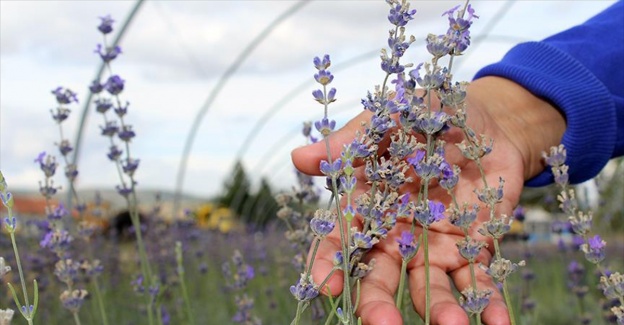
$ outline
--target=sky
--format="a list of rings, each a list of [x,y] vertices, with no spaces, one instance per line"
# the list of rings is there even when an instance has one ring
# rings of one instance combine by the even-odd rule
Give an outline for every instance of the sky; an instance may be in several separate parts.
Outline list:
[[[347,1],[329,0],[310,1],[283,20],[257,45],[216,93],[218,81],[255,38],[277,17],[296,5],[297,1],[169,1],[144,1],[120,44],[123,52],[113,63],[113,71],[127,81],[121,97],[130,103],[127,119],[137,134],[131,145],[132,155],[142,160],[136,175],[140,188],[174,192],[184,146],[193,123],[197,120],[199,127],[191,149],[183,184],[183,192],[201,197],[210,197],[218,194],[237,159],[241,160],[254,183],[262,176],[277,188],[286,189],[296,183],[289,151],[305,142],[300,130],[303,122],[320,119],[323,108],[312,99],[311,92],[316,88],[312,58],[330,54],[338,101],[330,107],[330,116],[342,125],[362,109],[358,101],[383,80],[383,73],[379,68],[379,50],[386,45],[390,25],[386,20],[388,5],[382,0]],[[71,116],[63,125],[63,134],[73,143],[90,83],[95,76],[100,62],[93,50],[103,38],[96,28],[101,16],[112,15],[118,29],[136,3],[132,1],[54,1],[0,0],[0,168],[13,190],[36,190],[43,175],[33,161],[41,151],[56,154],[60,130],[49,114],[56,103],[51,91],[61,85],[78,93],[79,104],[73,104]],[[472,26],[473,46],[455,64],[455,80],[470,80],[479,68],[497,61],[518,42],[538,40],[581,23],[610,5],[615,1],[490,1],[471,1],[480,18]],[[119,183],[114,167],[106,157],[107,140],[98,133],[103,118],[90,106],[83,135],[79,161],[78,188],[112,188]],[[430,33],[444,33],[448,23],[441,13],[462,2],[457,1],[412,1],[412,8],[419,10],[405,32],[416,37],[416,41],[406,54],[404,62],[418,63],[428,59],[422,40]],[[198,114],[211,94],[215,96],[205,115],[198,121]],[[57,175],[56,184],[65,184],[61,175]]]

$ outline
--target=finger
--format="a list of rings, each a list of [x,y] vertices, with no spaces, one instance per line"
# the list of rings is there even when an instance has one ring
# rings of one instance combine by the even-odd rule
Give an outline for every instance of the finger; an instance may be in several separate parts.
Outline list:
[[[510,324],[509,314],[504,299],[496,285],[488,275],[482,269],[475,266],[475,271],[476,285],[479,290],[490,290],[493,292],[490,298],[490,302],[484,311],[481,316],[484,323],[492,325],[505,325]],[[450,274],[456,286],[460,291],[473,286],[470,270],[468,266],[466,266],[455,271]]]
[[[312,277],[315,283],[320,285],[332,271],[334,267],[334,258],[337,252],[342,251],[342,248],[340,234],[340,228],[337,224],[332,232],[320,242],[319,246],[315,255],[311,271]],[[324,286],[319,289],[322,294],[335,296],[338,295],[343,291],[343,273],[340,271],[336,271],[326,282]],[[361,228],[362,226],[359,218],[355,218],[351,223],[351,227]],[[310,250],[310,254],[308,254],[308,263],[311,263],[312,253],[315,242],[313,242],[313,246]],[[343,220],[343,229],[347,223]]]
[[[401,314],[395,305],[394,297],[398,286],[400,271],[400,261],[397,260],[396,256],[392,256],[382,251],[372,251],[368,256],[375,259],[375,264],[372,272],[362,279],[359,306],[356,312],[362,319],[363,324],[381,324],[398,325],[402,324]]]
[[[341,251],[340,239],[337,235],[337,228],[332,233],[321,241],[314,259],[311,272],[314,283],[319,284],[326,280],[327,276],[331,273],[334,267],[334,259],[336,252]],[[339,295],[342,291],[343,276],[342,272],[334,272],[334,274],[327,280],[325,285],[319,289],[322,294],[335,296]],[[311,254],[309,254],[309,258],[311,258]]]
[[[460,307],[452,292],[450,281],[446,273],[441,269],[437,267],[430,267],[430,315],[432,324],[442,324],[469,325],[469,320],[467,315],[464,310]],[[425,318],[426,300],[425,268],[421,265],[409,271],[410,291],[413,302],[417,312],[423,319]]]
[[[319,168],[320,162],[327,159],[327,151],[325,141],[321,140],[319,142],[294,149],[291,154],[292,161],[297,169],[306,174],[313,175],[321,175]],[[333,158],[339,157],[344,145],[352,142],[356,135],[356,131],[362,131],[362,122],[369,122],[372,112],[365,110],[352,119],[342,128],[332,133],[329,137],[330,153]]]

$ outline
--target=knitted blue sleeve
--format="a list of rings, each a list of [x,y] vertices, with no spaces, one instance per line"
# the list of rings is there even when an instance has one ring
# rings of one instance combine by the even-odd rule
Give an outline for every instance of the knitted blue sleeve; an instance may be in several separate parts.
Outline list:
[[[624,155],[624,0],[621,0],[583,24],[549,37],[540,42],[531,42],[519,44],[511,49],[500,62],[485,67],[476,74],[475,79],[486,76],[497,76],[512,80],[521,85],[535,95],[550,102],[564,114],[567,125],[562,141],[567,150],[567,159],[571,183],[579,183],[594,177],[612,157]],[[542,186],[553,182],[553,177],[549,170],[545,170],[524,184],[528,186]]]

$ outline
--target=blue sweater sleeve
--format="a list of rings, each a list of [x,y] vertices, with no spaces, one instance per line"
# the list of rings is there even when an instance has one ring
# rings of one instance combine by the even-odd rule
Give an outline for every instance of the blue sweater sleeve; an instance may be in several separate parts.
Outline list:
[[[585,23],[547,38],[540,42],[529,42],[520,44],[512,48],[500,62],[485,67],[476,74],[475,79],[490,75],[502,77],[518,83],[537,96],[550,102],[564,114],[567,126],[562,141],[567,150],[567,161],[571,183],[578,183],[594,177],[612,157],[624,155],[624,0],[621,0]],[[542,186],[553,182],[553,177],[549,170],[545,170],[526,182],[526,186]]]

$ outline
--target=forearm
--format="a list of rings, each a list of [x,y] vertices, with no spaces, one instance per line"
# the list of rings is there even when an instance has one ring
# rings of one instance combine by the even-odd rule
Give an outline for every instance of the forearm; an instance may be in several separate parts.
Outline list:
[[[578,183],[595,176],[604,166],[610,158],[624,154],[624,89],[622,85],[624,78],[624,34],[615,32],[624,28],[624,2],[620,1],[605,11],[583,24],[548,38],[541,42],[531,42],[520,44],[511,49],[500,62],[485,67],[478,72],[475,78],[479,79],[488,76],[497,76],[511,80],[539,98],[543,98],[562,113],[566,121],[566,129],[560,141],[567,147],[570,183]],[[540,186],[552,183],[552,175],[546,170],[525,182],[529,186]]]

